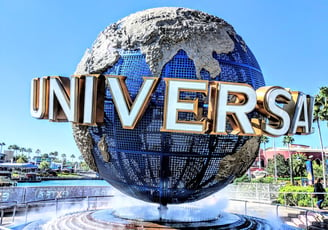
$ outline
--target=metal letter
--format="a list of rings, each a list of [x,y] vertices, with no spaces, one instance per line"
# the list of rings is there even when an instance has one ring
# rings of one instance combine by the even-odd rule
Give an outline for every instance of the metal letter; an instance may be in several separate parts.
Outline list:
[[[156,87],[157,83],[159,82],[159,78],[151,77],[144,77],[144,81],[140,89],[136,98],[133,103],[125,83],[125,77],[121,76],[105,75],[112,95],[115,106],[120,118],[121,123],[123,128],[128,129],[133,129],[141,118],[142,115],[145,111],[151,98],[151,96]]]
[[[105,85],[104,78],[102,75],[96,74],[94,75],[89,75],[83,76],[84,82],[84,90],[83,113],[83,125],[95,125],[98,123],[102,123],[104,118],[104,97]]]
[[[216,104],[216,108],[208,110],[215,111],[216,115],[214,118],[214,131],[210,134],[226,134],[226,130],[227,120],[228,117],[233,130],[232,130],[231,134],[250,135],[254,135],[254,131],[247,115],[247,113],[253,111],[256,105],[256,94],[254,90],[250,85],[241,83],[237,83],[219,82],[217,90],[219,95],[214,99],[218,101],[214,104]]]
[[[161,131],[170,132],[177,132],[200,133],[204,133],[205,131],[206,121],[193,120],[193,121],[188,120],[188,121],[179,120],[178,116],[179,112],[187,112],[194,113],[195,117],[200,117],[197,98],[193,100],[180,99],[180,95],[182,91],[189,92],[199,92],[203,93],[207,96],[208,86],[208,81],[202,80],[171,79],[167,78],[163,78],[166,82],[165,102],[163,124]]]
[[[257,108],[259,112],[267,116],[268,120],[264,124],[263,132],[267,135],[273,136],[277,136],[286,135],[289,129],[290,125],[290,117],[287,111],[283,108],[277,104],[287,104],[292,98],[291,94],[285,89],[281,87],[275,86],[273,87],[262,87],[257,90],[258,98],[258,106]]]
[[[41,78],[36,78],[32,79],[31,84],[30,108],[30,112],[33,117],[41,119],[47,119],[48,117],[48,89],[49,87],[48,82],[48,78],[50,77],[43,77]]]
[[[49,96],[49,119],[56,121],[62,121],[79,122],[79,118],[78,107],[79,105],[78,85],[79,82],[77,78],[71,78],[71,81],[67,78],[56,76],[50,77]]]
[[[308,103],[307,96],[304,94],[300,92],[292,92],[297,94],[298,95],[294,112],[294,117],[293,117],[290,129],[290,133],[289,134],[293,135],[297,133],[297,134],[306,133],[310,133],[311,129],[310,128],[310,124],[312,127],[312,122],[309,121],[309,119],[312,120],[308,113],[309,113]]]

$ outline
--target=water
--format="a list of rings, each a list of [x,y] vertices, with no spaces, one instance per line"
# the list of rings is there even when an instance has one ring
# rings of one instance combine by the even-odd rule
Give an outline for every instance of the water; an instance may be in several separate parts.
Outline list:
[[[17,187],[30,187],[49,186],[109,186],[109,183],[104,180],[51,180],[47,181],[38,182],[30,183],[26,182],[22,183],[17,183]]]

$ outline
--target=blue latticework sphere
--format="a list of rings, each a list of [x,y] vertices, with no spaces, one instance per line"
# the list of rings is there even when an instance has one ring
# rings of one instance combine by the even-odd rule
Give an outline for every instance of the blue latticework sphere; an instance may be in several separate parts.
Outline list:
[[[253,54],[241,38],[236,34],[231,26],[221,19],[198,11],[179,8],[159,8],[145,11],[132,15],[108,27],[101,33],[91,49],[85,55],[77,69],[77,74],[98,73],[127,76],[126,84],[132,99],[136,97],[145,76],[159,76],[161,80],[152,97],[148,108],[134,130],[123,129],[110,92],[106,87],[104,111],[104,124],[94,127],[74,126],[74,137],[87,163],[113,186],[128,195],[146,201],[164,204],[190,202],[203,198],[221,189],[247,170],[256,158],[259,145],[258,137],[227,135],[204,135],[181,133],[162,132],[165,85],[164,78],[202,79],[212,81],[243,82],[252,85],[255,89],[264,85],[263,77],[259,66]],[[190,96],[197,97],[204,107],[204,117],[207,113],[207,99],[202,95],[189,93],[181,96],[186,98]],[[179,120],[194,119],[190,113],[179,113]]]

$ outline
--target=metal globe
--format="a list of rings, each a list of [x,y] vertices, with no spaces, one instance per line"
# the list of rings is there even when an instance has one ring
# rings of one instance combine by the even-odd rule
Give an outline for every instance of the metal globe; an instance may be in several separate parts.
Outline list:
[[[95,127],[89,126],[73,125],[74,138],[87,163],[114,187],[128,195],[145,201],[163,204],[174,204],[198,200],[218,191],[246,172],[257,156],[260,138],[247,136],[196,134],[162,132],[165,85],[163,78],[201,79],[211,81],[221,81],[247,83],[256,89],[264,85],[264,80],[259,66],[253,54],[241,37],[234,31],[233,27],[220,18],[199,11],[183,8],[155,8],[133,14],[109,26],[98,36],[91,49],[87,50],[76,70],[76,74],[91,74],[95,73],[127,76],[126,84],[133,101],[136,97],[145,76],[160,76],[160,82],[145,113],[135,129],[123,129],[108,87],[106,91],[104,110],[104,124]],[[198,97],[203,106],[205,117],[207,113],[207,98],[198,93],[191,94],[185,93],[182,97]],[[189,113],[179,113],[179,120],[192,120],[193,116]]]

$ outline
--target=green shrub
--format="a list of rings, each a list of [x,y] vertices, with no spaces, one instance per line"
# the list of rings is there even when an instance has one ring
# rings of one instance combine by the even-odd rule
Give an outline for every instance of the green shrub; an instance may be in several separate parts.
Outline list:
[[[251,182],[258,183],[273,183],[275,182],[275,178],[271,176],[266,176],[268,177],[265,177],[257,179],[252,179]],[[290,186],[290,178],[286,178],[278,177],[277,180],[279,182],[285,182],[289,183]],[[301,185],[301,181],[302,177],[295,177],[294,180],[295,184],[300,185]]]
[[[313,186],[305,186],[307,187],[302,186],[298,186],[284,185],[286,186],[282,186],[279,190],[279,195],[277,200],[280,204],[292,206],[311,207],[314,205],[317,200],[316,198],[312,198],[311,195],[312,194],[314,189]],[[328,200],[327,196],[325,196],[325,200],[323,204],[323,206],[327,206],[328,204]]]
[[[282,181],[290,181],[290,178],[289,177],[281,178],[283,177],[278,177],[277,180]]]
[[[244,176],[235,179],[234,182],[235,183],[237,183],[240,182],[238,183],[243,182],[250,182],[250,179],[249,179],[247,174],[242,175]]]
[[[274,183],[275,181],[276,180],[272,177],[262,177],[264,178],[252,179],[251,182],[254,183]]]

